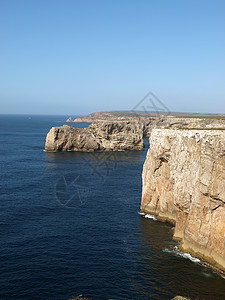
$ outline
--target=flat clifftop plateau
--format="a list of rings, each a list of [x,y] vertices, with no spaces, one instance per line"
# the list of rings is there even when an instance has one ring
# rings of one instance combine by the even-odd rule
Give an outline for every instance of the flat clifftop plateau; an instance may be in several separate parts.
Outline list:
[[[143,137],[143,129],[141,124],[137,120],[127,121],[122,121],[117,120],[111,121],[102,120],[100,121],[94,121],[89,127],[85,128],[77,128],[72,126],[66,125],[61,126],[63,127],[53,127],[46,136],[45,150],[48,151],[108,151],[112,150],[116,151],[121,150],[139,150],[144,148]]]
[[[70,122],[88,122],[86,123],[92,122],[95,120],[111,120],[117,118],[131,118],[129,117],[135,118],[139,117],[140,118],[153,118],[158,119],[163,117],[167,118],[178,118],[183,120],[186,119],[186,120],[191,119],[194,121],[200,120],[204,119],[204,120],[208,119],[209,121],[225,119],[225,114],[196,114],[178,113],[176,112],[172,113],[168,111],[164,113],[160,113],[156,111],[139,111],[131,110],[129,111],[115,111],[95,112],[83,117],[81,116],[75,119],[73,119],[70,117],[65,121]]]
[[[190,129],[225,129],[225,117],[219,116],[201,116],[197,117],[191,116],[184,116],[167,114],[167,115],[160,114],[156,114],[144,112],[97,112],[85,117],[79,117],[74,120],[70,117],[66,122],[82,122],[91,123],[96,120],[118,121],[120,120],[133,122],[132,121],[136,120],[141,124],[143,128],[143,133],[144,137],[150,137],[153,128],[167,128]]]
[[[198,130],[211,129],[215,130],[218,129],[224,129],[225,131],[225,118],[208,118],[204,117],[200,118],[195,117],[179,117],[171,115],[166,115],[168,116],[161,116],[149,118],[150,117],[144,117],[146,118],[140,117],[139,119],[141,123],[142,121],[143,127],[143,132],[144,136],[149,137],[150,137],[152,129],[157,128],[162,128],[169,129],[167,128],[187,129],[191,130],[192,129],[200,129]]]
[[[158,114],[154,113],[141,112],[127,111],[110,111],[108,112],[95,112],[88,115],[89,116],[78,117],[75,119],[74,120],[70,117],[65,121],[70,122],[88,122],[86,123],[92,122],[96,120],[109,120],[121,118],[126,117],[124,118],[136,117],[140,117],[155,116]]]
[[[225,273],[225,131],[221,130],[190,130],[168,129],[153,129],[150,138],[150,145],[144,165],[142,177],[143,182],[141,210],[156,215],[160,219],[169,221],[175,224],[174,240],[175,239],[180,241],[180,247],[183,251],[188,252],[199,258],[206,263]]]

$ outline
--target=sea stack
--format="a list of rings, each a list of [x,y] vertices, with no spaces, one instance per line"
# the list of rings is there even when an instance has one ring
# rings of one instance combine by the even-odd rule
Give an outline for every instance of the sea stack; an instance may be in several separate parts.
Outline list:
[[[136,120],[128,121],[124,120],[115,120],[111,121],[103,120],[99,120],[93,122],[89,127],[85,128],[77,128],[73,126],[65,125],[61,127],[53,127],[46,136],[45,150],[48,151],[105,151],[134,150],[140,150],[144,148],[143,137],[143,126]]]
[[[175,226],[174,239],[180,241],[180,249],[193,255],[225,274],[225,131],[221,130],[190,130],[168,129],[153,129],[150,138],[150,145],[144,165],[142,177],[143,181],[142,200],[141,207],[142,211],[156,215],[159,219],[172,222]]]

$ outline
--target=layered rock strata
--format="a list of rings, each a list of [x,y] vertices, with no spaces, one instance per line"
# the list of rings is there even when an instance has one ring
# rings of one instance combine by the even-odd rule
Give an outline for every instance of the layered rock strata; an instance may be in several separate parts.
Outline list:
[[[83,122],[90,123],[96,120],[105,120],[109,121],[122,120],[126,120],[131,122],[137,120],[143,127],[143,133],[144,137],[150,137],[152,129],[157,128],[178,128],[185,129],[183,128],[192,129],[197,129],[195,128],[203,129],[207,128],[208,129],[212,129],[225,128],[225,117],[220,116],[216,117],[209,117],[205,116],[201,117],[185,116],[178,116],[169,114],[165,115],[161,114],[156,114],[124,112],[97,112],[85,117],[79,117],[74,120],[71,117],[65,121],[68,122]]]
[[[46,136],[45,150],[48,151],[108,151],[112,150],[116,151],[121,150],[139,150],[144,148],[143,137],[143,129],[141,124],[137,120],[127,121],[108,121],[103,120],[99,121],[94,121],[89,127],[85,128],[77,128],[72,126],[66,125],[61,126],[63,127],[53,127]]]
[[[174,239],[179,240],[181,249],[192,254],[221,271],[225,273],[225,131],[221,130],[189,130],[167,129],[153,129],[150,138],[150,145],[144,165],[142,174],[143,184],[141,209],[145,212],[156,215],[160,219],[169,221],[175,224]]]

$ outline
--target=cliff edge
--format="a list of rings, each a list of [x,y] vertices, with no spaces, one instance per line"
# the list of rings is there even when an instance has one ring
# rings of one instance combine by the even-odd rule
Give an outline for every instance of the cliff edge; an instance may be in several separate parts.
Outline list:
[[[225,131],[221,130],[190,130],[168,129],[153,129],[150,138],[150,145],[144,165],[142,177],[143,181],[142,200],[141,207],[142,211],[156,215],[160,219],[169,221],[175,224],[175,228],[174,239],[180,241],[180,249],[190,253],[199,258],[206,263],[225,273]]]

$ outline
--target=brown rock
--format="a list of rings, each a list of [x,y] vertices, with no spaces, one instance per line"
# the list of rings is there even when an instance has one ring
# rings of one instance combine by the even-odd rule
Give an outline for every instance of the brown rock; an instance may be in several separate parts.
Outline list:
[[[73,121],[72,117],[70,117],[65,121],[68,122],[73,122]]]
[[[66,125],[61,126],[63,127],[53,127],[47,135],[46,139],[45,150],[48,151],[108,151],[112,150],[116,151],[121,150],[139,150],[144,148],[143,137],[143,130],[142,126],[137,120],[129,121],[118,120],[112,121],[103,121],[95,121],[87,128],[77,128],[72,126]]]
[[[73,122],[78,123],[82,122],[85,123],[92,123],[94,120],[94,118],[90,117],[86,116],[88,117],[79,117],[73,120]]]
[[[143,169],[143,185],[141,209],[156,215],[161,219],[170,221],[176,224],[175,229],[174,238],[181,241],[180,248],[183,250],[192,254],[225,273],[225,132],[217,130],[194,130],[160,129],[153,129],[150,139],[150,146]]]

